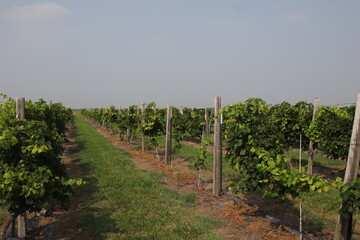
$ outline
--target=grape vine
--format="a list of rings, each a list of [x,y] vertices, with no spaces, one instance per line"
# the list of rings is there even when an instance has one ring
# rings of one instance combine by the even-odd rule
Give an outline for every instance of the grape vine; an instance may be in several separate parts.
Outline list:
[[[48,106],[45,101],[41,100],[37,102],[27,101],[25,105],[26,111],[26,119],[17,119],[15,116],[15,101],[2,95],[4,103],[0,105],[0,205],[7,208],[11,215],[10,219],[26,211],[38,211],[46,206],[48,198],[52,197],[59,201],[63,209],[68,209],[72,192],[71,186],[74,184],[81,184],[83,180],[77,179],[69,179],[66,173],[65,167],[61,162],[60,156],[63,150],[62,143],[63,143],[66,129],[66,122],[70,120],[72,116],[71,110],[63,107],[60,103]],[[4,239],[6,227],[9,221],[6,221],[1,228],[0,239]]]

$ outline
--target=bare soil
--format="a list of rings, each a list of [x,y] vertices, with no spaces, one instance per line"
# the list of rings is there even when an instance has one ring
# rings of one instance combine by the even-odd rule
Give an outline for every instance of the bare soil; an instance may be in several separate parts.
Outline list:
[[[38,226],[40,227],[40,234],[32,239],[39,240],[80,240],[89,239],[86,233],[83,229],[74,227],[79,220],[79,217],[84,210],[85,204],[85,197],[75,193],[72,198],[71,203],[71,208],[67,211],[63,211],[59,210],[59,206],[55,205],[53,215],[45,218],[42,214],[37,214],[33,219],[38,222]],[[81,163],[76,160],[77,150],[77,146],[75,138],[76,136],[76,132],[73,125],[69,123],[68,127],[68,131],[66,135],[67,142],[64,145],[65,150],[61,161],[66,165],[68,174],[70,178],[82,178],[83,174],[81,169]],[[74,190],[76,191],[76,186]]]

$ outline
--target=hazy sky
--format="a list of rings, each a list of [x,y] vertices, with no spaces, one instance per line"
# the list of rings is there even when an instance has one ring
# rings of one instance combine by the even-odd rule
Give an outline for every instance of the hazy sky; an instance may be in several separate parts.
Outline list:
[[[0,0],[0,92],[13,97],[23,97],[36,100],[40,98],[63,102],[67,107],[78,108],[86,107],[125,106],[153,101],[163,106],[170,102],[177,106],[212,106],[216,95],[222,96],[223,105],[243,101],[250,97],[259,97],[270,103],[306,101],[311,102],[318,96],[324,105],[356,102],[356,95],[360,90],[360,0],[262,0],[122,0],[69,0],[57,1],[17,0]]]

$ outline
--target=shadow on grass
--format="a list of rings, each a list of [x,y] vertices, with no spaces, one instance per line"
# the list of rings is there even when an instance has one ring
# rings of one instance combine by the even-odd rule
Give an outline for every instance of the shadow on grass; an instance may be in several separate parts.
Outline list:
[[[91,236],[91,239],[107,239],[107,235],[110,233],[115,232],[120,232],[121,230],[116,228],[116,223],[110,217],[112,213],[111,209],[108,209],[104,210],[104,208],[91,207],[86,209],[86,212],[85,212],[79,216],[80,218],[80,222],[78,223],[78,227],[81,228],[86,229],[88,235]],[[98,230],[101,229],[101,231]]]
[[[298,206],[295,206],[293,202],[287,199],[283,200],[273,198],[269,197],[263,197],[263,194],[259,192],[251,193],[245,195],[245,202],[249,205],[254,205],[258,206],[260,210],[259,213],[255,213],[255,215],[268,216],[274,217],[280,220],[282,225],[289,227],[296,231],[300,230],[299,229],[299,210]],[[319,216],[313,215],[314,214],[309,215],[305,214],[305,218],[303,222],[303,228],[305,232],[312,233],[321,232],[327,224],[325,219]]]
[[[313,170],[314,174],[320,174],[325,176],[330,179],[335,180],[337,176],[338,177],[344,178],[345,173],[345,169],[339,169],[337,164],[333,167],[330,167],[318,161],[314,161],[313,166]],[[297,158],[292,158],[291,162],[293,167],[298,167],[299,165],[299,159]],[[302,159],[302,166],[307,166],[308,164],[308,160],[306,160]]]
[[[92,177],[92,167],[90,163],[86,163],[82,162],[81,158],[78,158],[74,161],[82,163],[80,164],[84,176],[83,179],[87,183],[77,187],[75,194],[78,199],[79,197],[85,205],[83,209],[77,217],[79,221],[75,224],[77,228],[86,229],[87,235],[91,237],[90,239],[106,239],[106,234],[116,231],[120,231],[116,227],[116,223],[110,217],[113,212],[110,206],[104,206],[99,198],[94,195],[100,190],[98,186],[98,180],[94,177]]]

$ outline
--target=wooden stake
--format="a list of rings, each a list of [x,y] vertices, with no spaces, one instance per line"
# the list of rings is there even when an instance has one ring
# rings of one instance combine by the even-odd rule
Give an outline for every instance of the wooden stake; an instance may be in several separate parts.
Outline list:
[[[26,227],[25,220],[26,216],[24,212],[23,214],[20,214],[17,218],[17,235],[19,238],[23,238],[26,237]],[[16,118],[23,119],[25,119],[25,98],[16,98]],[[13,223],[14,225],[14,220]]]
[[[347,163],[345,175],[344,180],[344,184],[353,181],[357,178],[357,174],[359,166],[360,156],[360,92],[357,96],[357,101],[354,119],[352,132]],[[347,216],[339,214],[334,236],[334,240],[346,240],[351,239],[352,235],[352,220],[353,216],[351,213]],[[344,207],[342,202],[341,207],[342,208]]]
[[[20,214],[17,218],[17,237],[20,238],[25,238],[26,236],[26,213],[24,213]]]
[[[308,165],[307,169],[307,173],[308,175],[312,175],[313,173],[313,164],[314,148],[313,149],[314,141],[312,140],[310,140],[309,147]],[[316,119],[316,114],[320,106],[320,99],[316,98],[315,99],[313,112],[312,121],[315,121]]]
[[[206,107],[205,110],[205,134],[208,138],[210,134],[209,116],[208,114],[208,110]]]
[[[128,127],[126,136],[127,142],[129,145],[130,143],[130,138],[131,132],[129,128]],[[131,109],[129,105],[128,110],[128,115],[130,115],[130,111]]]
[[[209,131],[211,134],[212,123],[213,125],[212,121],[214,114],[214,109],[212,108],[210,112],[209,123]]]
[[[23,119],[25,119],[25,98],[16,98],[16,118]]]
[[[213,175],[213,194],[214,196],[218,196],[221,191],[222,193],[222,146],[221,125],[221,116],[220,112],[221,106],[221,97],[217,96],[216,98],[215,96],[215,112],[214,133],[214,154]]]
[[[182,105],[179,110],[180,113],[183,117],[184,113],[184,107]]]
[[[168,104],[167,109],[167,114],[166,131],[166,136],[165,153],[165,160],[166,164],[170,165],[171,163],[171,140],[172,122],[172,105],[170,104]]]
[[[121,133],[121,129],[119,132],[119,138],[121,142],[123,139],[123,134]],[[122,113],[122,108],[120,105],[118,108],[119,115],[123,114]]]
[[[143,102],[141,103],[141,107],[142,117],[141,124],[144,125],[145,121],[145,103]],[[142,134],[142,150],[144,153],[145,149],[145,136],[143,132]]]

